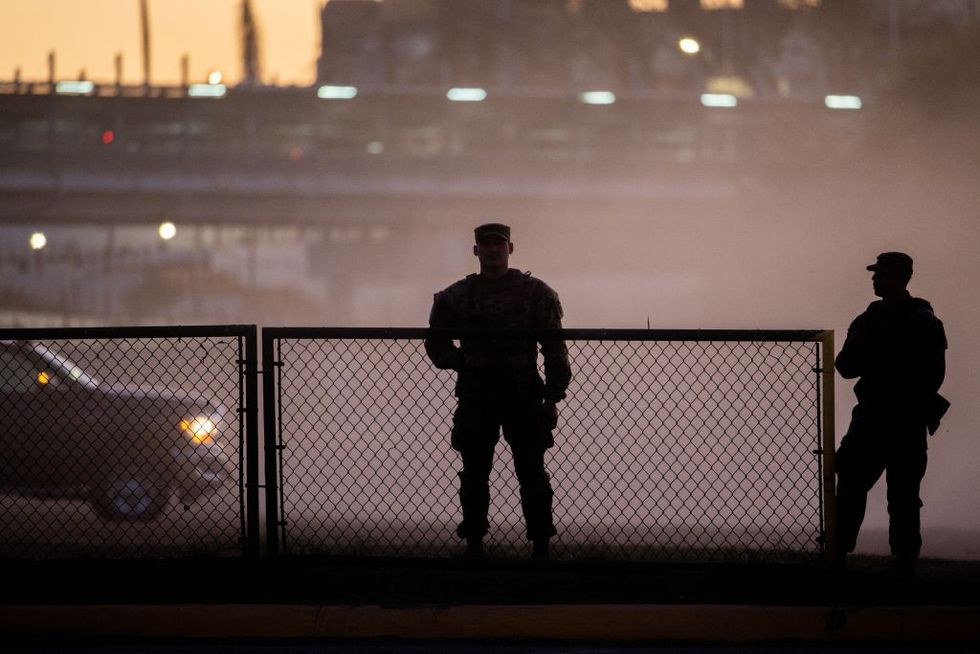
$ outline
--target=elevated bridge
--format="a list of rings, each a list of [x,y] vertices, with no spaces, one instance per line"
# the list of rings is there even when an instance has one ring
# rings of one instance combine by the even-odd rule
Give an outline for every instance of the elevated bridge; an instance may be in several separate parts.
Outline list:
[[[773,184],[773,180],[806,176],[854,154],[866,122],[865,111],[831,111],[821,101],[739,101],[736,107],[705,107],[699,96],[657,93],[617,95],[614,104],[589,105],[573,94],[493,91],[481,102],[451,102],[443,89],[425,87],[360,89],[355,98],[323,100],[313,88],[230,90],[221,98],[195,98],[173,89],[154,89],[140,96],[117,87],[93,87],[91,94],[72,96],[0,85],[0,221],[105,224],[157,221],[163,216],[186,223],[284,225],[356,223],[385,217],[394,222],[439,220],[455,216],[522,211],[559,219],[613,209],[619,214],[642,213],[663,205],[738,201],[748,191]]]

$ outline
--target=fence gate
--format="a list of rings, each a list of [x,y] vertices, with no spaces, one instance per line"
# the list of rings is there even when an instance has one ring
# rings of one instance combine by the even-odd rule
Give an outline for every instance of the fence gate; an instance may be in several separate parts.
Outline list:
[[[833,402],[832,331],[563,330],[574,374],[546,462],[555,492],[554,513],[558,533],[552,548],[555,557],[675,561],[780,561],[820,557],[832,519]],[[267,483],[267,537],[271,553],[418,556],[456,556],[463,547],[453,531],[460,518],[457,472],[461,465],[449,442],[455,373],[435,369],[423,351],[424,329],[277,329],[263,329],[263,367],[265,374],[266,475]],[[491,478],[489,553],[499,556],[524,556],[527,547],[510,453],[501,438]],[[514,335],[486,330],[479,337],[506,338]]]
[[[257,554],[259,543],[257,474],[257,331],[255,326],[209,326],[205,327],[163,327],[31,329],[0,329],[0,558],[144,558]]]

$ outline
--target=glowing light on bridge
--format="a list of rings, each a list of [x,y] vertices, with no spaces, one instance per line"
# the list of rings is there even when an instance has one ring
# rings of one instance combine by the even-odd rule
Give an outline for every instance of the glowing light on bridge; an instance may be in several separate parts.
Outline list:
[[[708,107],[718,107],[729,108],[737,106],[737,97],[731,94],[705,93],[700,96],[700,99],[703,106]]]
[[[323,85],[318,88],[317,92],[317,96],[322,99],[354,99],[357,95],[357,88],[353,86]]]
[[[592,91],[587,91],[580,94],[579,98],[584,104],[599,105],[606,105],[613,104],[616,99],[615,94],[609,91],[601,90],[596,90]]]
[[[730,9],[744,9],[744,0],[700,0],[701,8],[708,11]]]
[[[176,227],[173,222],[167,221],[161,223],[158,229],[158,233],[161,239],[166,240],[164,241],[171,240],[176,234]]]
[[[83,80],[72,80],[70,81],[60,81],[56,83],[55,90],[57,94],[72,95],[84,95],[91,94],[94,90],[94,82]]]
[[[30,236],[29,241],[30,246],[32,250],[40,250],[44,248],[47,242],[46,236],[41,232],[35,232]]]
[[[193,84],[188,87],[188,96],[192,97],[211,98],[219,98],[226,95],[227,90],[225,84]]]
[[[669,0],[628,0],[629,7],[636,12],[663,12],[668,10],[669,6]]]
[[[824,100],[825,106],[832,109],[840,109],[857,110],[862,108],[862,102],[860,97],[851,95],[827,95]]]
[[[484,89],[480,88],[454,87],[447,92],[447,98],[452,101],[463,102],[478,102],[483,100],[487,97],[487,93]]]

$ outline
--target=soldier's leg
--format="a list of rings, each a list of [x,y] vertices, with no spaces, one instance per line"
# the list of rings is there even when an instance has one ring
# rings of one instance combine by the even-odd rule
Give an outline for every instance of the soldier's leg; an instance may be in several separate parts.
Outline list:
[[[837,540],[838,554],[841,556],[854,550],[859,531],[865,516],[868,493],[881,476],[885,468],[885,457],[873,433],[860,428],[853,420],[851,427],[842,440],[836,454],[837,490]]]
[[[552,509],[553,491],[544,462],[545,451],[553,444],[551,431],[542,425],[539,406],[535,404],[508,413],[503,422],[504,436],[511,448],[516,476],[520,485],[520,497],[529,540],[546,544],[548,540],[557,533],[553,523]]]
[[[893,450],[889,459],[886,474],[888,513],[889,513],[889,543],[892,553],[900,559],[913,560],[917,558],[921,549],[920,514],[922,504],[919,494],[921,482],[927,466],[927,451],[924,427],[921,434],[901,434],[903,443]]]
[[[460,484],[459,494],[463,520],[456,530],[459,536],[473,542],[477,542],[485,536],[488,530],[489,490],[489,478],[492,467],[495,446],[499,436],[499,423],[490,415],[479,407],[467,404],[461,402],[454,415],[452,446],[461,454],[463,469],[459,472]]]

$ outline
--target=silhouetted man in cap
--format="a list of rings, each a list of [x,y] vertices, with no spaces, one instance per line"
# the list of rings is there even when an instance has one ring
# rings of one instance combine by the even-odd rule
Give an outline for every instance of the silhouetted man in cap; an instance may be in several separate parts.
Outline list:
[[[921,547],[919,489],[927,464],[927,433],[934,433],[949,404],[938,392],[944,380],[947,342],[942,322],[936,317],[928,301],[911,296],[906,288],[912,274],[912,258],[901,252],[885,252],[869,267],[875,295],[880,297],[852,322],[835,366],[844,378],[860,378],[854,388],[857,399],[849,428],[837,452],[838,568],[844,568],[844,555],[853,551],[865,513],[867,494],[882,474],[886,474],[890,548],[896,559],[892,570],[903,575],[911,575]]]
[[[530,338],[489,338],[468,335],[461,338],[458,348],[448,336],[432,335],[425,342],[426,352],[437,368],[457,370],[456,394],[459,400],[453,419],[451,446],[461,454],[460,495],[463,519],[456,533],[467,541],[468,556],[481,556],[484,537],[488,532],[489,482],[495,448],[501,431],[512,452],[528,537],[533,543],[532,556],[547,559],[550,540],[556,533],[552,518],[552,488],[544,463],[544,452],[554,444],[552,432],[557,422],[557,403],[563,399],[571,376],[566,346],[562,340],[541,340],[540,349],[544,362],[545,380],[537,373],[538,343]],[[515,251],[509,226],[493,222],[476,227],[473,254],[479,258],[479,270],[436,294],[430,316],[430,327],[440,329],[561,329],[562,310],[557,293],[542,281],[509,266],[509,256]]]

